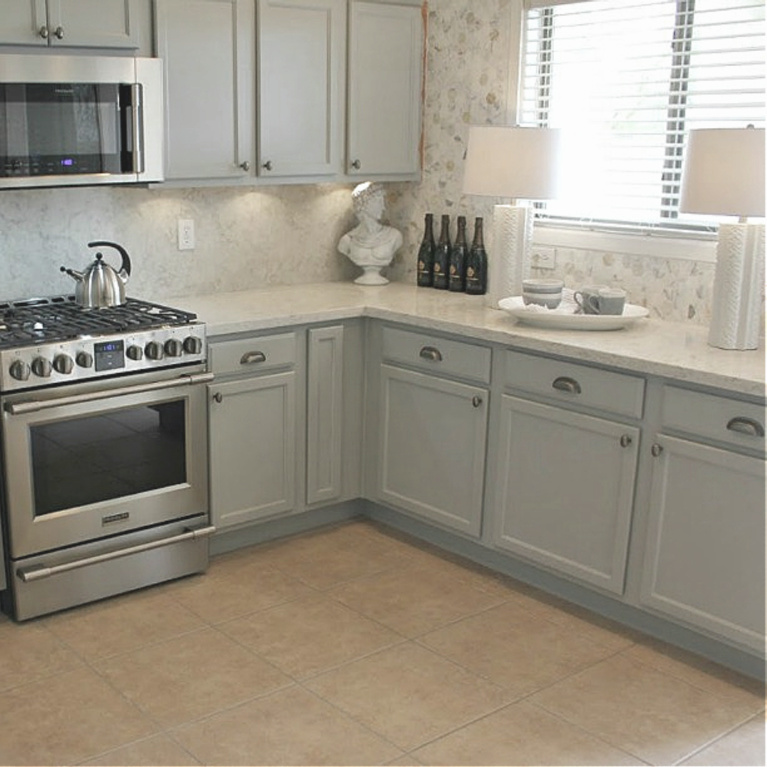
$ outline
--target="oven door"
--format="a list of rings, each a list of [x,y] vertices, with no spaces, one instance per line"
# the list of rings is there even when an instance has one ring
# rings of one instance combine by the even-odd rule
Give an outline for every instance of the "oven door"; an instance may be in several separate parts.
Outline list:
[[[176,373],[172,378],[84,391],[79,387],[67,387],[52,394],[47,392],[3,397],[4,474],[11,557],[15,559],[207,513],[207,440],[205,384],[213,375],[204,373],[180,376]]]

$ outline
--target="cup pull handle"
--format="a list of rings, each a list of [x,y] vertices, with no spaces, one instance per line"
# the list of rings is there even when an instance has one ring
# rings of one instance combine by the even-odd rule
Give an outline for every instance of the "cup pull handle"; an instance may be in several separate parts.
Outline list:
[[[425,346],[420,349],[419,356],[422,358],[433,361],[437,362],[441,362],[443,359],[441,352],[437,348],[430,346]]]
[[[247,352],[241,357],[240,364],[245,365],[261,363],[266,361],[266,356],[263,352],[259,351],[253,352]]]
[[[726,428],[731,431],[750,436],[757,437],[765,437],[765,430],[762,424],[755,420],[747,417],[733,417],[727,424]]]
[[[580,394],[582,390],[578,381],[572,378],[564,376],[562,376],[555,379],[552,384],[553,389],[571,394]]]

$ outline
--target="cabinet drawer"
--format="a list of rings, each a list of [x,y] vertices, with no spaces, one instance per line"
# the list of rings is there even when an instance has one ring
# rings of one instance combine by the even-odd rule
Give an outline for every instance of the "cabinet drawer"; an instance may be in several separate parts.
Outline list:
[[[383,327],[383,357],[387,360],[400,363],[422,370],[448,376],[453,376],[488,384],[490,380],[491,352],[489,348],[465,342],[447,339],[418,332]]]
[[[211,370],[216,374],[239,373],[260,373],[264,371],[294,366],[297,355],[297,344],[295,332],[211,343],[209,353]]]
[[[505,354],[504,386],[558,401],[576,404],[634,418],[641,418],[643,410],[644,389],[645,383],[643,379],[635,376],[607,371],[566,361],[549,359],[508,350]]]
[[[726,397],[702,393],[665,385],[663,394],[662,417],[662,428],[697,436],[705,440],[712,440],[763,452],[765,451],[765,408],[757,404],[740,402]]]

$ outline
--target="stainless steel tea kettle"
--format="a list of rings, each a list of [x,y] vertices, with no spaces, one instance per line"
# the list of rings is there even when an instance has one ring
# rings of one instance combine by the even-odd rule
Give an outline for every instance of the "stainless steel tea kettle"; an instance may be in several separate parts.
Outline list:
[[[60,269],[76,280],[75,301],[84,308],[102,308],[120,305],[126,303],[125,287],[131,272],[131,265],[129,256],[125,249],[117,243],[105,241],[94,241],[89,243],[87,247],[97,247],[106,246],[114,248],[120,253],[122,260],[119,272],[103,261],[102,253],[97,253],[95,259],[83,273],[63,266]]]

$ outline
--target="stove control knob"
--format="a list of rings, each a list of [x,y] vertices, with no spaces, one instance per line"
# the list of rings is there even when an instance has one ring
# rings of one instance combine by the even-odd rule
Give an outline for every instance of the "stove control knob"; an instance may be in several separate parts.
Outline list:
[[[75,360],[79,367],[88,368],[93,365],[93,357],[90,353],[85,351],[82,351],[77,353]]]
[[[71,357],[66,354],[59,354],[54,357],[53,364],[53,368],[59,373],[67,375],[72,373],[74,363]]]
[[[9,372],[12,378],[20,381],[24,381],[28,379],[30,374],[30,368],[28,364],[22,360],[16,360],[9,366]]]
[[[135,361],[138,361],[142,359],[144,354],[144,350],[140,346],[134,345],[130,345],[127,349],[126,353],[128,358]]]
[[[34,374],[39,377],[46,378],[51,375],[52,367],[51,362],[47,359],[43,357],[36,357],[32,362],[31,367]]]
[[[161,360],[164,356],[164,349],[162,344],[155,341],[150,341],[145,348],[145,352],[148,359],[153,360]]]
[[[189,336],[184,340],[183,345],[184,351],[189,354],[199,354],[202,349],[202,341],[200,338],[193,336]]]
[[[182,342],[177,339],[169,339],[164,346],[164,350],[166,354],[170,357],[179,357],[183,354],[183,349]]]

